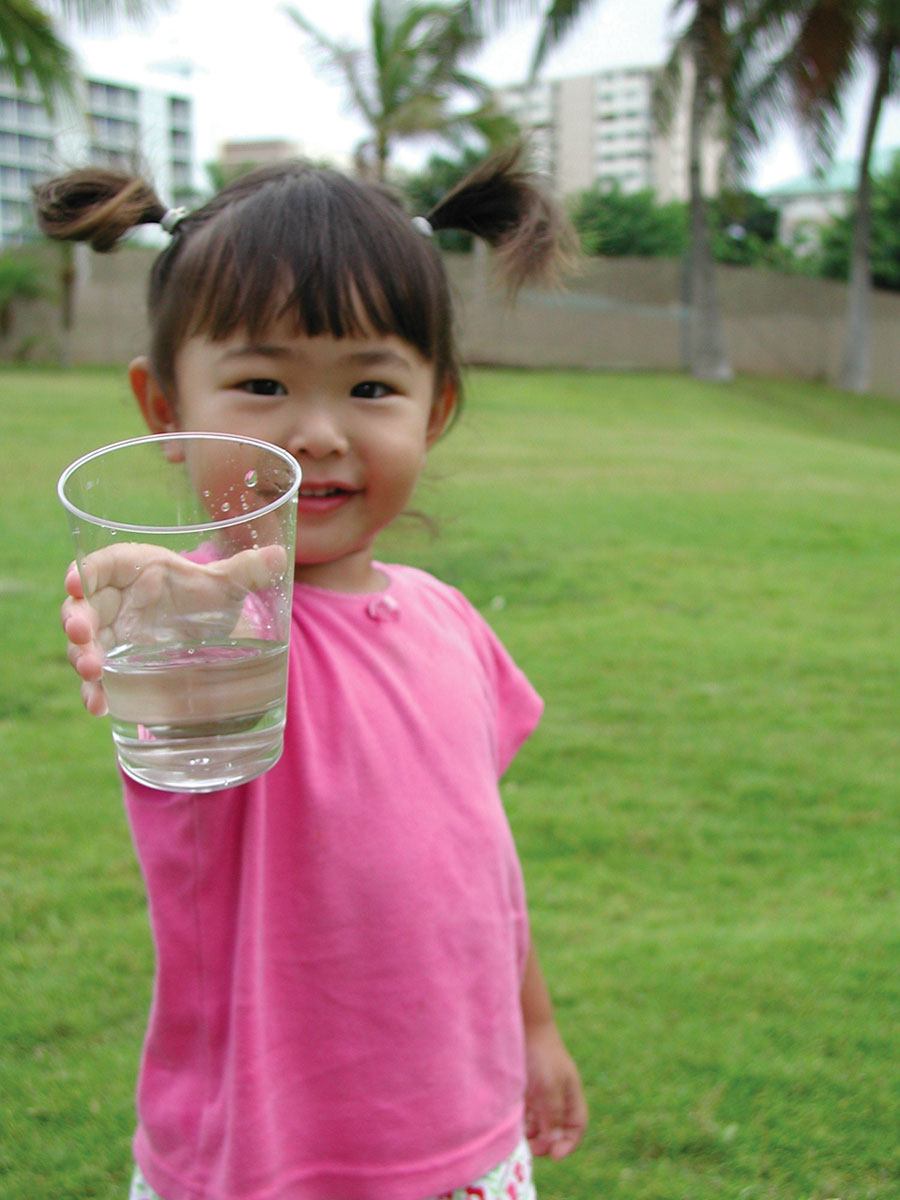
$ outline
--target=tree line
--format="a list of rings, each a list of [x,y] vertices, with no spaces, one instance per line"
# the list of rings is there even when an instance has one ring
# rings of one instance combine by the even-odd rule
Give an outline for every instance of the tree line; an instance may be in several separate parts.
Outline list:
[[[779,238],[780,211],[762,196],[746,191],[725,191],[706,203],[713,257],[717,263],[775,269],[788,273],[846,281],[850,278],[853,235],[853,210],[833,214],[813,230],[805,231],[790,244]],[[682,257],[690,247],[688,205],[675,201],[658,203],[652,190],[626,193],[616,187],[587,189],[571,199],[572,218],[585,254],[612,257]],[[900,292],[900,156],[887,171],[872,178],[870,207],[871,219],[870,262],[873,287]]]

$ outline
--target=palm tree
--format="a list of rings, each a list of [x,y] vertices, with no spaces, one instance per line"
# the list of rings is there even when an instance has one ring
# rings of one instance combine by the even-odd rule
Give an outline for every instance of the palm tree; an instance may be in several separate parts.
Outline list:
[[[869,316],[871,289],[870,247],[871,235],[871,157],[884,102],[900,92],[900,3],[896,0],[759,0],[757,21],[782,39],[782,53],[775,61],[770,82],[775,95],[798,116],[811,141],[812,157],[821,165],[830,159],[843,115],[843,102],[863,60],[874,68],[860,152],[853,208],[853,233],[845,328],[845,342],[838,382],[849,391],[862,392],[868,387],[870,356]]]
[[[654,99],[658,123],[664,129],[670,124],[675,100],[689,88],[688,146],[690,245],[686,267],[686,296],[688,311],[686,357],[694,377],[726,382],[734,375],[726,351],[722,317],[717,292],[707,201],[703,191],[702,152],[711,135],[724,144],[724,164],[733,182],[739,182],[745,172],[748,158],[758,141],[758,132],[747,97],[747,56],[740,22],[746,6],[738,0],[673,0],[672,13],[676,17],[688,9],[688,17],[658,83]]]
[[[75,62],[69,48],[56,32],[51,17],[30,0],[0,0],[0,62],[11,75],[17,87],[22,88],[32,79],[38,85],[48,110],[52,110],[60,93],[71,93],[75,74]]]
[[[739,84],[745,61],[740,24],[749,0],[673,0],[672,16],[686,18],[656,95],[658,117],[664,124],[675,97],[682,88],[690,88],[689,196],[691,241],[687,267],[688,332],[686,354],[690,369],[696,377],[718,380],[731,379],[732,371],[725,349],[701,171],[701,146],[714,121],[721,122],[720,132],[727,145],[726,161],[736,176],[741,174],[757,131],[744,104]],[[544,15],[530,70],[533,77],[552,48],[559,44],[590,5],[592,0],[554,0]],[[514,9],[532,12],[543,5],[525,0],[469,0],[473,15],[478,24],[500,24]]]
[[[371,131],[356,149],[359,164],[372,163],[376,177],[382,181],[396,141],[433,134],[461,145],[467,133],[474,133],[490,145],[495,145],[516,128],[494,106],[489,86],[459,66],[482,42],[465,4],[411,3],[400,0],[374,0],[369,15],[369,46],[365,50],[347,43],[333,41],[295,8],[285,9],[289,16],[314,42],[326,67],[337,73],[344,84],[351,104]],[[451,100],[460,94],[471,97],[471,106],[460,111],[451,108]]]
[[[70,20],[87,27],[123,16],[131,18],[139,17],[160,4],[154,0],[50,0],[40,5],[33,0],[0,0],[0,66],[9,71],[16,85],[22,87],[33,80],[40,90],[46,107],[51,111],[59,99],[73,94],[77,73],[74,56],[56,26],[59,19]]]

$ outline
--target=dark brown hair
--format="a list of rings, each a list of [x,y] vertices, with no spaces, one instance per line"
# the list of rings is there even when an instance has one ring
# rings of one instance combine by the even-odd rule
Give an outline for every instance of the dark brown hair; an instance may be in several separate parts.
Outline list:
[[[204,206],[186,215],[176,226],[171,243],[156,259],[150,276],[148,306],[151,329],[150,363],[161,384],[175,396],[174,360],[184,341],[201,333],[216,342],[241,329],[256,338],[275,320],[289,316],[306,336],[398,335],[434,365],[436,393],[447,383],[460,387],[448,281],[439,253],[387,190],[302,161],[256,170],[235,180]],[[470,231],[496,248],[498,265],[513,294],[525,281],[551,279],[569,242],[568,227],[560,211],[523,167],[518,146],[484,162],[426,215],[432,228]],[[88,241],[97,251],[109,251],[136,225],[160,222],[167,210],[147,182],[126,173],[85,169],[54,179],[35,190],[40,228],[53,239]]]

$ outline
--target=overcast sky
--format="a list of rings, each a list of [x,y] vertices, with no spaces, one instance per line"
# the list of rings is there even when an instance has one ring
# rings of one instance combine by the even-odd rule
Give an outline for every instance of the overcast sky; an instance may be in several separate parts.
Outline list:
[[[348,156],[364,129],[345,109],[341,85],[316,65],[308,40],[284,13],[284,0],[170,0],[168,12],[136,28],[119,24],[114,35],[73,36],[87,70],[122,77],[137,65],[187,59],[194,63],[199,147],[204,160],[215,157],[217,145],[225,139],[282,137],[297,141],[308,155]],[[548,78],[576,75],[611,66],[657,64],[665,57],[671,31],[667,17],[672,0],[596,0],[562,47],[549,58],[542,74]],[[519,82],[525,75],[536,36],[537,21],[510,22],[505,33],[493,39],[470,67],[493,84]],[[296,6],[331,37],[365,44],[365,18],[372,0],[296,0]],[[800,174],[807,170],[795,139],[786,129],[757,162],[752,183],[762,189]],[[856,100],[837,157],[855,157],[860,139],[862,99]],[[882,118],[878,141],[881,146],[900,146],[900,105],[891,104]],[[413,166],[423,152],[406,149],[399,160]]]

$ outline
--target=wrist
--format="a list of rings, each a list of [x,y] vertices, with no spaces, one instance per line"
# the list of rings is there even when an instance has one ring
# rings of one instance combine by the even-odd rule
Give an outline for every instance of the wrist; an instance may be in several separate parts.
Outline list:
[[[523,1026],[526,1040],[530,1041],[538,1039],[545,1040],[553,1038],[561,1040],[561,1036],[557,1027],[554,1016],[552,1012],[541,1014],[524,1014]]]

